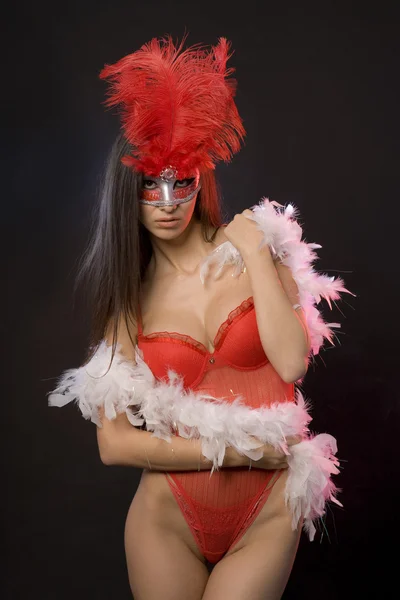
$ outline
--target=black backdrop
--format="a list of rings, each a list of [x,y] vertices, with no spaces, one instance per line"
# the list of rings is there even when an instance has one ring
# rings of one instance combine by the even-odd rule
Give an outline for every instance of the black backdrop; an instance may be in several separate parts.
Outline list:
[[[138,48],[153,36],[189,34],[188,43],[215,43],[220,35],[231,40],[236,53],[232,59],[239,85],[237,102],[247,130],[247,144],[231,165],[218,168],[227,219],[265,196],[283,203],[292,202],[300,209],[306,239],[323,245],[316,268],[332,275],[341,275],[358,298],[348,297],[331,314],[324,304],[324,314],[343,323],[337,347],[324,350],[308,373],[303,388],[313,402],[314,430],[337,436],[343,471],[337,479],[344,507],[329,511],[326,524],[329,535],[310,544],[304,534],[284,599],[396,598],[392,542],[397,540],[399,396],[395,382],[399,368],[397,270],[399,75],[398,19],[393,4],[377,3],[373,8],[348,2],[289,3],[176,2],[92,1],[57,4],[18,2],[5,20],[7,45],[3,60],[3,191],[2,204],[4,281],[2,330],[5,391],[1,432],[4,477],[2,518],[5,546],[3,598],[15,600],[30,598],[68,600],[73,597],[101,600],[130,598],[123,548],[123,531],[126,513],[137,486],[140,473],[134,469],[103,466],[98,455],[94,425],[83,420],[75,407],[48,409],[46,395],[63,369],[80,365],[87,343],[88,315],[79,296],[74,305],[72,289],[77,261],[85,245],[103,163],[119,126],[116,117],[103,109],[105,86],[96,76],[103,66]]]

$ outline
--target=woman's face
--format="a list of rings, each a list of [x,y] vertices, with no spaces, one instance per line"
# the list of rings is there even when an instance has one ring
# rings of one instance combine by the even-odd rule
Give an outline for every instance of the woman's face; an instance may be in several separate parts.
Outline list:
[[[165,239],[175,238],[186,229],[192,217],[200,187],[199,182],[200,177],[198,171],[194,171],[187,179],[181,180],[171,177],[167,179],[144,174],[140,196],[140,220],[149,232],[156,236]]]

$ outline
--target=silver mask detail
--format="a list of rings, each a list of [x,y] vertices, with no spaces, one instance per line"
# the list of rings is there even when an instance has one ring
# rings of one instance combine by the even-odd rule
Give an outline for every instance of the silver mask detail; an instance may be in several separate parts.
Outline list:
[[[177,171],[173,167],[169,166],[163,169],[158,177],[150,176],[148,178],[155,183],[157,187],[153,189],[142,189],[139,203],[160,207],[161,206],[175,206],[192,200],[201,188],[199,171],[197,171],[194,180],[189,185],[182,188],[174,188],[177,178]]]

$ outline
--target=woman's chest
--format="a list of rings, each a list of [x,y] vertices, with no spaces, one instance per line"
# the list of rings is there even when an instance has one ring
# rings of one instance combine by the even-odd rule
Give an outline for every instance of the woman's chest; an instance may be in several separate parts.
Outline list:
[[[156,332],[172,332],[196,341],[211,353],[215,350],[214,344],[221,328],[229,317],[244,303],[251,297],[252,291],[249,278],[246,271],[234,278],[234,267],[226,267],[220,277],[215,280],[211,276],[202,284],[198,273],[190,277],[185,277],[155,281],[143,286],[141,301],[141,313],[140,317],[141,333],[145,336],[149,336]]]
[[[143,354],[144,359],[157,379],[168,379],[170,369],[182,377],[184,388],[196,389],[202,382],[205,376],[212,373],[211,379],[213,388],[221,379],[228,377],[227,385],[221,387],[217,385],[219,392],[223,395],[229,392],[233,375],[232,370],[243,372],[253,371],[265,365],[269,362],[262,345],[258,330],[253,299],[251,295],[233,309],[219,326],[211,344],[212,351],[204,344],[189,335],[171,330],[160,330],[147,334],[143,334],[140,327],[138,334],[138,345]]]

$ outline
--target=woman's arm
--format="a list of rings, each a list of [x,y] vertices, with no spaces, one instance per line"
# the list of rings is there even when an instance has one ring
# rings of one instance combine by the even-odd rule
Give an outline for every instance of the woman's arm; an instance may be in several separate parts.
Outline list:
[[[130,424],[125,414],[121,414],[111,421],[102,417],[102,428],[97,428],[97,434],[100,456],[103,463],[107,465],[116,465],[127,466],[158,471],[178,471],[211,470],[213,463],[203,456],[201,446],[201,440],[197,439],[190,440],[176,436],[171,436],[171,443],[152,436],[151,432],[138,429]],[[234,449],[229,447],[226,451],[222,467],[236,467],[249,465],[249,459],[245,456],[241,456]]]
[[[171,443],[152,436],[151,432],[141,430],[134,427],[130,424],[125,414],[121,414],[111,421],[105,418],[101,410],[102,428],[97,428],[100,456],[103,463],[109,465],[131,466],[136,468],[160,471],[180,471],[211,470],[213,463],[202,455],[201,439],[187,439],[176,436],[171,436]],[[287,456],[281,451],[266,443],[263,447],[263,455],[261,459],[251,463],[254,468],[263,469],[284,469],[288,467]],[[232,447],[226,447],[222,468],[245,467],[250,465],[250,459],[240,454]],[[301,441],[301,436],[291,436],[286,439],[288,446],[295,445]]]
[[[310,349],[310,340],[304,315],[302,310],[293,310],[293,306],[299,302],[298,288],[292,276],[289,268],[272,259],[269,248],[266,246],[256,253],[245,255],[244,259],[251,284],[259,333],[264,350],[276,370],[286,383],[296,382],[306,374]]]
[[[247,209],[240,214],[236,214],[233,220],[226,226],[224,233],[228,239],[240,253],[246,267],[249,277],[253,295],[258,329],[263,348],[271,363],[282,379],[287,383],[294,383],[304,376],[307,371],[310,341],[304,316],[297,314],[293,307],[299,304],[299,290],[289,268],[274,261],[269,245],[265,244],[260,248],[264,236],[262,231],[258,228],[251,210]]]

